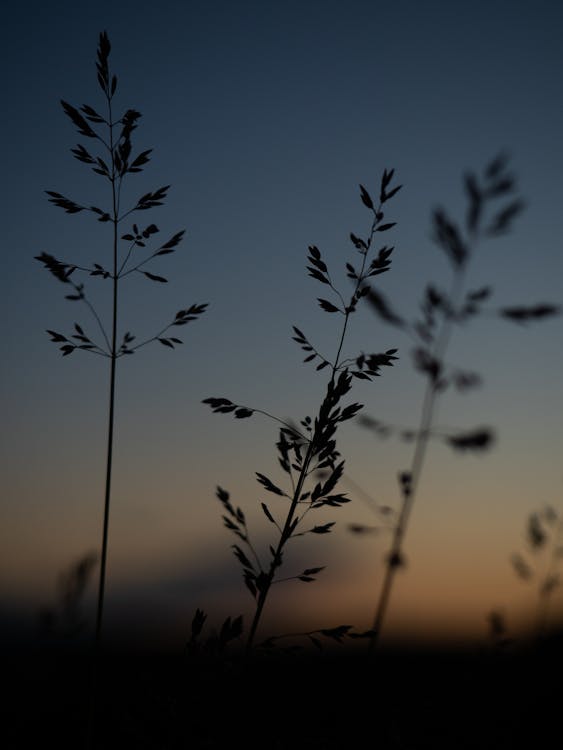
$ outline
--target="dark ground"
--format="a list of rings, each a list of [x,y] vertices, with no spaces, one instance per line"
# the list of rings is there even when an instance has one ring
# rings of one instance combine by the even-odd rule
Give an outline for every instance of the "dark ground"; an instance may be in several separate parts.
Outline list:
[[[523,746],[533,749],[547,747],[552,730],[558,731],[562,692],[560,686],[563,661],[563,638],[556,637],[539,644],[502,649],[456,650],[402,648],[379,652],[369,661],[363,648],[351,651],[344,645],[333,650],[296,655],[274,650],[244,666],[237,658],[215,657],[186,658],[176,655],[106,650],[99,677],[104,696],[97,709],[95,745],[88,745],[89,689],[92,671],[88,655],[78,650],[43,648],[25,652],[2,650],[4,685],[2,746],[8,749],[54,747],[58,749],[106,748],[176,750],[198,750],[202,748],[256,748],[274,750],[378,748],[382,750],[426,748],[456,750],[501,750]]]

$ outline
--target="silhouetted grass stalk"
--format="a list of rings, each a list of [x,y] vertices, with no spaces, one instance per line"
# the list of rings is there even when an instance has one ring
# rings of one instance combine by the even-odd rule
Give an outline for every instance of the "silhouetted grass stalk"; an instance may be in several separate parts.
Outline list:
[[[543,582],[539,589],[539,596],[537,620],[537,631],[539,638],[547,633],[549,606],[555,591],[562,586],[560,572],[561,566],[561,562],[563,555],[563,547],[561,543],[563,539],[563,516],[560,512],[555,514],[556,523],[549,541],[550,547]]]
[[[290,502],[283,522],[279,524],[263,502],[262,508],[267,518],[278,529],[279,537],[275,546],[270,546],[271,561],[264,570],[249,540],[244,513],[230,504],[228,492],[219,488],[217,494],[227,514],[223,518],[226,526],[246,544],[256,559],[257,567],[244,553],[238,545],[233,545],[237,557],[243,566],[245,583],[255,598],[256,604],[246,643],[245,654],[250,655],[272,584],[294,579],[311,582],[322,567],[306,569],[301,575],[275,580],[276,573],[282,562],[285,548],[290,539],[310,532],[320,534],[330,533],[333,522],[297,532],[298,526],[312,509],[328,506],[336,507],[350,500],[342,494],[330,495],[342,475],[344,460],[337,464],[339,455],[334,438],[338,423],[351,418],[363,407],[359,404],[352,404],[340,410],[339,400],[350,391],[353,377],[369,380],[379,374],[380,367],[392,365],[396,349],[379,354],[361,355],[351,359],[342,359],[342,352],[350,318],[362,297],[368,292],[367,279],[388,270],[393,249],[383,246],[368,265],[368,255],[376,233],[390,230],[395,223],[384,223],[383,204],[395,194],[401,186],[388,190],[394,171],[385,170],[381,181],[380,200],[377,208],[365,188],[361,186],[361,200],[373,215],[370,231],[365,240],[350,234],[350,240],[362,257],[359,269],[347,262],[347,275],[354,282],[349,304],[334,286],[317,246],[309,246],[309,275],[331,289],[336,294],[338,305],[318,297],[319,306],[327,313],[341,313],[344,317],[334,361],[327,360],[310,343],[300,329],[294,327],[294,339],[307,354],[305,362],[320,360],[317,371],[330,366],[331,372],[324,398],[313,421],[308,416],[301,423],[310,437],[283,422],[278,445],[280,465],[289,476],[292,488],[290,494],[283,491],[263,475],[257,473],[258,481],[273,494],[286,497]],[[215,412],[233,412],[236,418],[250,417],[255,411],[270,416],[267,412],[236,404],[225,398],[208,398],[203,402],[210,404]],[[329,477],[324,483],[318,482],[311,492],[304,491],[307,479],[318,470],[329,468]],[[348,631],[348,625],[329,631],[332,637],[344,627]],[[307,504],[304,512],[299,514],[298,509],[301,504]]]
[[[393,531],[391,545],[386,564],[385,572],[373,624],[373,634],[370,640],[370,651],[375,649],[387,611],[396,573],[403,563],[402,548],[423,468],[435,415],[435,411],[440,390],[439,381],[434,378],[429,378],[425,390],[421,412],[419,427],[416,433],[414,452],[408,475],[401,484],[402,502],[396,525]],[[433,354],[433,358],[441,369],[452,331],[452,316],[447,316],[444,320]],[[450,297],[454,304],[454,310],[459,307],[463,292],[467,266],[463,265],[454,275]]]
[[[471,174],[465,175],[465,186],[468,202],[464,233],[440,208],[434,212],[433,220],[436,243],[444,250],[453,270],[450,293],[445,295],[428,285],[422,305],[423,319],[412,326],[395,313],[381,295],[372,288],[366,297],[378,315],[387,323],[405,329],[417,343],[414,353],[414,366],[427,377],[418,430],[414,433],[415,445],[409,470],[400,473],[401,505],[393,535],[376,609],[370,647],[373,652],[378,642],[398,570],[404,564],[403,553],[404,542],[426,459],[429,439],[436,436],[433,427],[439,396],[447,386],[454,384],[460,391],[478,385],[480,379],[476,374],[449,370],[445,358],[454,325],[462,323],[481,312],[481,304],[490,296],[491,288],[485,287],[472,291],[465,290],[468,267],[479,243],[484,237],[503,234],[523,208],[523,202],[518,198],[510,200],[483,225],[484,206],[498,198],[503,198],[515,189],[515,179],[504,172],[508,158],[501,154],[487,166],[482,177]],[[513,307],[500,309],[497,314],[506,319],[519,322],[544,318],[559,312],[559,306],[541,304],[530,307]],[[447,443],[456,450],[487,448],[492,434],[487,430],[480,429],[473,432],[445,437]],[[440,326],[436,327],[436,316],[441,318]]]
[[[105,588],[111,491],[114,425],[116,373],[117,349],[118,286],[118,214],[116,190],[116,180],[115,159],[112,158],[112,170],[110,179],[112,194],[113,266],[112,283],[112,327],[110,357],[110,373],[107,450],[103,524],[102,541],[95,635],[96,649],[99,649],[101,638]],[[110,141],[110,154],[113,154],[114,142],[111,96],[106,88]]]
[[[108,61],[111,47],[107,34],[103,31],[98,38],[97,63],[98,82],[104,94],[108,118],[99,115],[91,106],[84,105],[78,109],[63,101],[63,109],[81,135],[99,142],[104,158],[90,154],[80,143],[72,150],[73,156],[79,161],[90,166],[96,174],[109,181],[111,188],[111,207],[109,211],[75,202],[54,191],[48,191],[49,201],[71,215],[84,211],[93,213],[99,222],[112,224],[111,271],[96,262],[89,268],[62,261],[45,252],[36,257],[59,281],[72,287],[74,293],[65,296],[70,300],[83,302],[91,313],[104,339],[101,344],[89,337],[78,323],[74,323],[74,333],[69,337],[48,329],[52,341],[59,343],[64,357],[78,349],[109,358],[110,362],[109,383],[107,446],[99,581],[96,612],[94,647],[93,698],[90,719],[91,723],[96,699],[97,667],[102,638],[112,487],[113,451],[114,445],[117,360],[154,341],[172,349],[183,342],[178,338],[163,335],[172,327],[185,325],[203,313],[207,305],[192,304],[189,308],[178,311],[173,320],[156,334],[134,345],[135,336],[127,331],[118,345],[118,309],[120,280],[133,273],[139,273],[152,282],[166,283],[167,279],[143,269],[156,256],[171,254],[183,238],[184,230],[178,232],[142,259],[131,263],[133,251],[145,248],[159,230],[154,223],[143,229],[134,224],[131,231],[120,238],[129,245],[120,264],[118,227],[125,218],[135,211],[144,211],[163,204],[169,185],[142,195],[128,210],[122,211],[120,206],[123,181],[127,174],[142,172],[152,150],[142,151],[133,159],[131,135],[141,114],[130,108],[119,119],[114,120],[112,101],[117,87],[117,77],[111,73]],[[76,272],[83,272],[112,282],[111,309],[111,332],[108,336],[101,318],[86,296],[83,284],[75,283],[71,277]],[[102,137],[90,124],[107,127],[107,138]]]
[[[252,649],[255,636],[270,589],[285,546],[291,537],[293,522],[304,487],[306,481],[310,473],[311,463],[316,452],[317,444],[327,426],[326,417],[328,416],[325,399],[319,410],[315,425],[313,436],[308,442],[307,452],[300,472],[287,515],[265,582],[260,591],[246,646],[247,653]],[[335,388],[335,378],[339,368],[341,354],[350,316],[354,308],[345,305],[344,300],[339,295],[345,310],[345,317],[336,356],[334,361],[328,386],[329,392]],[[363,256],[362,264],[352,298],[358,293],[363,281],[367,256],[367,251]],[[373,222],[367,245],[370,246],[377,228],[378,221],[376,217]],[[376,212],[381,213],[381,204]]]
[[[526,522],[525,537],[528,548],[528,554],[514,553],[511,558],[512,566],[516,575],[524,581],[536,581],[537,604],[535,618],[535,632],[538,639],[544,636],[547,632],[549,605],[555,591],[561,587],[562,583],[560,573],[563,556],[563,514],[549,505],[540,510],[534,511],[529,514]]]

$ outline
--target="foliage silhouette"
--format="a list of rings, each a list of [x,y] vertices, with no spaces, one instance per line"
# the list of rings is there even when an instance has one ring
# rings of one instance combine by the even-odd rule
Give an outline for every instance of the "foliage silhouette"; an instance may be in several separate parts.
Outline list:
[[[511,567],[518,578],[529,585],[534,586],[537,599],[534,628],[531,636],[538,643],[549,636],[548,619],[550,605],[555,594],[561,586],[561,565],[563,558],[563,518],[560,512],[548,505],[528,513],[524,532],[525,550],[512,553],[510,560]],[[498,650],[514,643],[514,638],[509,636],[509,628],[506,615],[499,607],[488,612],[487,618],[491,640]]]
[[[464,184],[467,201],[467,210],[463,226],[456,224],[441,207],[435,210],[433,216],[434,241],[446,255],[452,271],[451,289],[446,293],[429,283],[420,304],[421,316],[411,324],[395,311],[379,290],[369,289],[365,297],[376,315],[386,323],[403,330],[415,343],[412,353],[414,366],[427,380],[418,429],[402,431],[402,436],[414,441],[413,455],[409,469],[398,474],[401,504],[392,532],[392,540],[386,560],[386,569],[376,609],[370,648],[375,648],[383,625],[396,575],[405,562],[403,548],[406,532],[422,474],[430,438],[440,437],[452,448],[459,451],[487,449],[491,444],[493,433],[489,427],[480,427],[454,434],[440,434],[433,427],[439,397],[449,386],[463,392],[480,384],[480,375],[450,366],[445,358],[454,327],[465,324],[483,311],[483,305],[491,296],[493,290],[489,286],[471,290],[466,289],[467,271],[479,242],[505,233],[511,228],[512,222],[525,207],[522,198],[515,197],[516,183],[514,176],[507,171],[508,157],[501,153],[486,166],[481,177],[471,173],[465,175]],[[560,313],[559,305],[543,304],[505,308],[495,311],[500,317],[521,323],[545,318]],[[364,417],[364,425],[386,435],[393,429],[375,420]],[[498,209],[499,198],[503,203]]]
[[[60,575],[58,582],[57,600],[54,606],[42,608],[39,614],[41,630],[48,638],[53,638],[68,642],[80,636],[86,629],[87,624],[82,609],[84,596],[98,562],[98,553],[89,553],[84,555]]]
[[[183,229],[152,250],[147,249],[161,230],[153,223],[143,226],[133,222],[129,230],[122,230],[124,220],[136,212],[163,205],[170,185],[145,194],[123,209],[123,187],[128,176],[140,173],[150,160],[151,148],[133,155],[132,135],[142,114],[130,108],[116,120],[114,112],[114,98],[117,88],[117,77],[111,73],[109,62],[111,47],[106,31],[99,34],[96,65],[98,83],[105,100],[106,114],[101,114],[87,103],[78,108],[62,100],[62,108],[80,134],[92,140],[101,155],[79,144],[71,150],[74,157],[88,166],[108,184],[109,209],[74,201],[55,191],[46,191],[51,203],[69,214],[88,213],[99,222],[109,225],[111,230],[111,255],[107,262],[93,263],[91,267],[84,267],[68,261],[61,261],[45,251],[36,257],[69,291],[65,299],[85,303],[98,331],[97,336],[86,330],[85,324],[74,323],[73,332],[66,335],[53,330],[47,330],[52,341],[58,344],[64,357],[78,350],[105,357],[110,361],[107,452],[102,540],[101,545],[99,586],[97,602],[95,641],[98,651],[102,630],[111,490],[114,426],[116,369],[117,360],[154,341],[172,349],[183,342],[168,331],[197,319],[206,310],[207,304],[193,304],[177,312],[172,320],[157,333],[136,343],[136,336],[127,330],[118,339],[118,303],[121,281],[133,274],[141,274],[151,282],[166,283],[168,279],[145,269],[158,256],[172,254],[184,236]],[[111,324],[108,331],[95,307],[86,294],[85,283],[75,280],[81,273],[112,283]]]
[[[525,529],[526,552],[516,552],[511,557],[511,563],[515,573],[523,581],[536,583],[537,602],[536,625],[536,632],[538,637],[542,637],[545,633],[547,628],[549,605],[556,591],[560,588],[562,583],[560,574],[561,564],[563,560],[563,516],[551,506],[546,506],[541,509],[531,512],[528,516]]]
[[[336,286],[319,249],[313,245],[309,246],[307,271],[310,276],[331,290],[333,299],[316,298],[322,310],[331,315],[341,315],[343,320],[335,357],[331,359],[319,352],[300,328],[293,326],[293,339],[306,354],[304,362],[315,362],[316,370],[330,369],[326,392],[315,417],[305,416],[298,428],[275,417],[282,425],[277,443],[278,461],[289,482],[289,489],[283,489],[262,473],[256,472],[257,482],[268,492],[286,500],[288,507],[281,519],[265,502],[261,503],[262,512],[276,529],[277,539],[269,548],[269,561],[264,564],[251,541],[244,512],[231,503],[229,493],[219,486],[217,496],[223,508],[223,523],[239,540],[233,546],[234,553],[242,567],[244,582],[255,601],[255,610],[246,641],[246,654],[251,651],[266,602],[273,584],[293,579],[310,584],[325,567],[316,565],[283,579],[277,577],[283,562],[286,546],[292,539],[309,534],[322,535],[331,533],[336,522],[320,523],[304,528],[303,523],[310,512],[326,507],[337,508],[350,501],[345,493],[334,492],[343,474],[344,462],[336,448],[336,432],[341,423],[354,417],[363,406],[357,402],[342,406],[340,401],[351,392],[353,379],[371,380],[380,375],[381,368],[391,366],[396,359],[396,349],[344,358],[342,352],[350,317],[356,310],[361,299],[369,292],[368,279],[389,271],[393,249],[385,244],[376,250],[372,247],[380,233],[389,231],[396,223],[385,221],[384,204],[400,190],[401,186],[391,187],[394,170],[385,170],[381,179],[378,203],[374,202],[365,187],[360,185],[360,199],[371,215],[371,227],[365,239],[350,233],[350,240],[360,258],[357,264],[346,262],[346,275],[352,281],[353,291],[348,302]],[[230,413],[239,419],[251,417],[255,412],[272,417],[268,412],[235,403],[225,397],[213,397],[203,400],[216,413]],[[316,474],[324,469],[328,476],[322,481],[317,481]],[[308,480],[312,486],[306,490]]]

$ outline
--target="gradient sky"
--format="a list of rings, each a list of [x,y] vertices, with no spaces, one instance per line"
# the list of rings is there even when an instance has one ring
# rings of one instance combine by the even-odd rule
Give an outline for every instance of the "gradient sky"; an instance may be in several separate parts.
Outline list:
[[[163,235],[187,229],[178,253],[157,259],[151,270],[170,278],[166,287],[138,278],[124,289],[123,330],[151,336],[181,307],[209,301],[209,310],[198,322],[179,330],[185,342],[176,352],[155,344],[119,362],[113,507],[111,520],[107,618],[174,632],[179,641],[197,606],[219,617],[252,611],[214,495],[217,483],[228,489],[250,519],[257,543],[271,541],[258,503],[265,498],[253,475],[258,470],[278,480],[275,424],[258,416],[243,422],[209,412],[200,400],[217,395],[294,420],[315,412],[325,387],[325,375],[304,364],[290,327],[297,324],[324,351],[336,346],[338,323],[316,305],[327,290],[306,275],[306,246],[316,243],[343,290],[347,289],[344,264],[355,256],[347,235],[369,231],[369,215],[359,199],[359,183],[376,193],[383,168],[394,168],[403,189],[389,205],[389,219],[399,222],[386,239],[396,245],[391,272],[380,278],[380,289],[404,315],[413,317],[426,282],[448,283],[448,263],[431,238],[430,212],[441,204],[456,218],[464,209],[461,175],[478,169],[506,149],[527,205],[510,234],[482,245],[471,271],[471,286],[493,285],[492,306],[562,301],[563,47],[563,7],[557,2],[285,1],[21,3],[4,12],[2,221],[4,266],[0,277],[4,352],[2,371],[2,499],[0,593],[3,613],[24,612],[30,623],[38,606],[54,600],[57,574],[100,543],[108,377],[107,360],[79,353],[63,359],[44,329],[70,332],[74,320],[93,330],[87,310],[65,300],[63,287],[32,258],[43,251],[75,263],[109,262],[109,229],[83,214],[70,216],[46,202],[45,189],[89,203],[104,199],[102,183],[68,151],[81,139],[63,113],[58,100],[101,107],[94,66],[99,31],[106,29],[112,43],[110,62],[118,78],[117,104],[144,113],[133,142],[137,149],[155,148],[146,172],[129,180],[130,199],[167,183],[172,186],[166,205],[136,217],[158,225]],[[485,637],[487,612],[500,607],[515,628],[534,607],[534,585],[519,582],[508,564],[511,553],[523,547],[525,516],[546,503],[563,510],[562,319],[521,327],[489,315],[456,333],[448,359],[482,373],[484,386],[466,395],[445,394],[437,421],[462,428],[491,424],[499,440],[486,456],[457,455],[438,443],[431,449],[407,541],[408,568],[401,576],[392,601],[387,633],[405,629]],[[275,630],[281,614],[315,628],[350,622],[361,629],[371,625],[386,537],[355,538],[345,530],[349,522],[374,523],[370,509],[350,490],[354,502],[326,519],[339,521],[333,536],[302,540],[294,565],[329,565],[316,585],[288,584],[275,590],[265,628]],[[409,339],[380,323],[366,307],[354,317],[348,354],[399,347],[400,361],[373,383],[358,384],[355,395],[370,416],[405,426],[416,424],[425,382],[411,367]],[[398,505],[397,472],[408,467],[412,447],[392,439],[383,442],[353,423],[344,425],[339,443],[348,475],[379,503]],[[107,320],[101,282],[91,278],[86,284]]]

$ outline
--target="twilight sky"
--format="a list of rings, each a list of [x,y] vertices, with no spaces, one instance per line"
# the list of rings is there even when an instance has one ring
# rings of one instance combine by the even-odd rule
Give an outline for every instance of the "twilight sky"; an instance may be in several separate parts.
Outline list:
[[[307,245],[318,245],[340,289],[349,290],[344,265],[355,257],[348,233],[367,235],[371,219],[359,196],[359,183],[377,194],[382,170],[393,167],[403,188],[389,204],[389,219],[398,224],[384,239],[395,245],[392,270],[378,279],[378,287],[407,318],[415,316],[425,283],[448,284],[449,268],[443,253],[431,242],[431,211],[442,204],[454,218],[464,217],[463,173],[480,170],[500,151],[507,151],[527,207],[508,235],[482,243],[471,268],[470,287],[492,285],[491,312],[455,333],[447,360],[482,373],[483,387],[465,394],[446,393],[440,405],[439,425],[494,427],[498,440],[487,455],[454,454],[441,444],[432,445],[407,539],[408,564],[393,594],[388,633],[419,626],[421,632],[486,636],[485,616],[500,607],[515,629],[535,606],[534,586],[515,579],[509,556],[523,547],[526,514],[549,503],[563,512],[562,319],[518,327],[491,314],[505,304],[563,303],[562,145],[563,8],[556,2],[304,1],[100,2],[21,3],[4,12],[2,218],[4,257],[0,299],[4,324],[0,613],[22,612],[31,629],[36,608],[53,601],[58,573],[100,544],[109,361],[79,351],[63,359],[44,329],[70,333],[75,320],[92,333],[95,327],[86,307],[64,300],[65,289],[32,258],[43,251],[81,265],[110,263],[110,229],[84,213],[69,216],[47,202],[46,189],[88,204],[108,201],[103,182],[69,153],[82,142],[58,102],[103,107],[94,67],[99,32],[106,28],[112,44],[111,67],[118,77],[117,106],[143,113],[133,140],[135,150],[154,149],[149,166],[126,182],[126,200],[170,183],[166,205],[134,216],[140,224],[157,223],[163,236],[187,229],[177,253],[156,259],[149,269],[170,279],[166,286],[137,277],[123,286],[122,330],[152,336],[181,308],[208,301],[209,309],[199,321],[177,330],[185,344],[173,351],[156,343],[119,362],[114,485],[106,615],[180,639],[197,606],[219,618],[252,610],[215,497],[216,484],[227,488],[249,518],[258,546],[272,542],[259,503],[267,498],[253,476],[256,470],[278,480],[275,424],[259,416],[240,421],[212,413],[200,400],[216,395],[293,420],[316,412],[327,378],[307,363],[291,337],[296,324],[324,351],[334,351],[340,322],[320,309],[315,299],[328,294],[305,272]],[[282,615],[313,628],[353,622],[359,629],[370,627],[388,537],[353,537],[346,524],[376,522],[367,504],[345,484],[354,502],[326,517],[338,522],[333,535],[301,540],[294,566],[328,565],[317,584],[286,583],[275,591],[263,631],[275,631]],[[399,348],[399,362],[371,384],[358,381],[353,399],[365,404],[365,414],[395,424],[416,425],[425,381],[412,368],[409,338],[380,322],[366,306],[352,318],[348,354]],[[383,442],[352,421],[343,426],[339,443],[349,477],[381,504],[398,505],[397,472],[408,467],[412,446],[390,438]],[[109,314],[103,281],[86,278],[87,290],[105,321]]]

